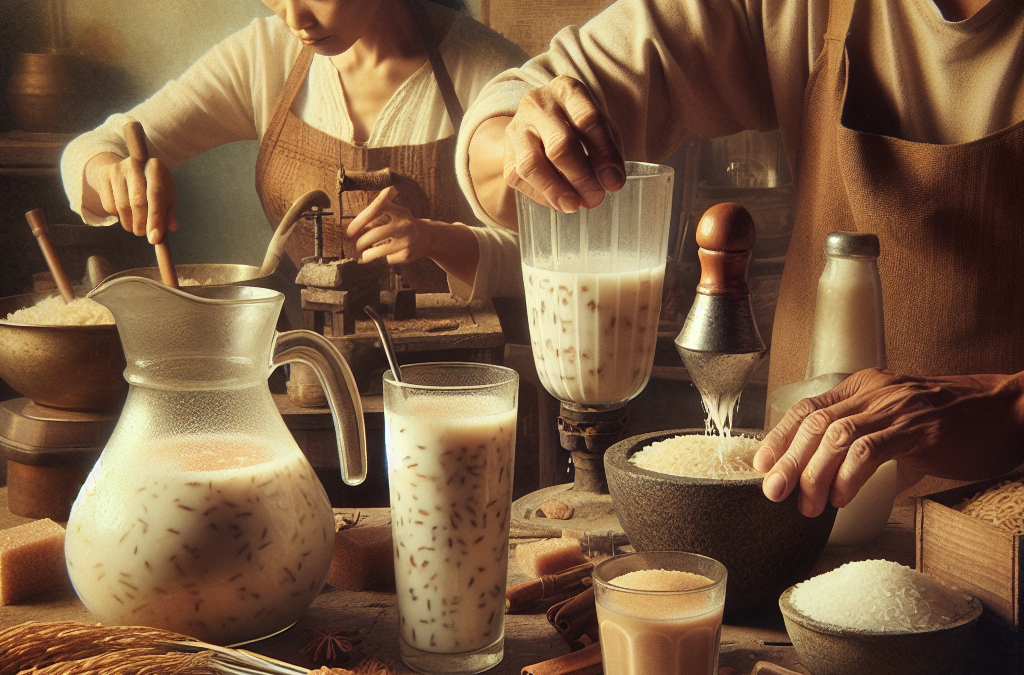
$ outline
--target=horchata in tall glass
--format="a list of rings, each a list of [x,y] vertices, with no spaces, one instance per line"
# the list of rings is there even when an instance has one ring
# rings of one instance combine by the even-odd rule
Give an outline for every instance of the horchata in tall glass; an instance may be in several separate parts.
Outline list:
[[[401,367],[401,383],[389,371],[384,374],[385,439],[389,477],[402,659],[410,668],[422,673],[478,673],[496,665],[502,658],[510,512],[517,409],[518,375],[509,368],[473,363],[429,363]]]

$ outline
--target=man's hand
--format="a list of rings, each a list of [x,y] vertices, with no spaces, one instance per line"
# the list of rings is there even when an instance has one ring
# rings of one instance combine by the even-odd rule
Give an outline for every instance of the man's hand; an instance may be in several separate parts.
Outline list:
[[[972,480],[1003,474],[1024,462],[1024,374],[963,376],[922,378],[897,375],[874,368],[857,372],[823,395],[799,401],[767,436],[754,458],[754,468],[766,473],[762,489],[768,498],[779,502],[799,487],[800,512],[811,517],[821,514],[827,501],[838,508],[847,505],[877,468],[887,460],[898,458],[910,467],[938,477]]]
[[[559,76],[546,85],[527,93],[520,102],[519,109],[505,131],[504,179],[506,183],[538,202],[568,213],[576,212],[581,206],[592,208],[602,203],[606,191],[617,191],[625,182],[624,162],[614,143],[608,123],[594,102],[589,90],[580,82],[567,76]]]
[[[606,191],[618,191],[625,183],[625,164],[614,142],[610,127],[585,86],[573,78],[561,76],[523,96],[515,117],[497,117],[486,120],[476,129],[469,145],[469,169],[477,199],[490,216],[513,231],[518,229],[513,187],[538,202],[565,212],[575,212],[582,206],[595,207],[603,201]]]

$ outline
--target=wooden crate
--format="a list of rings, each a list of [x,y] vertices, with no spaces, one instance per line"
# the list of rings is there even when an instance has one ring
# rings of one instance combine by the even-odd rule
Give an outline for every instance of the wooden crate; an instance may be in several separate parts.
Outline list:
[[[956,508],[966,499],[1008,478],[1019,479],[1024,473],[1018,472],[1012,476],[978,482],[918,498],[916,514],[916,570],[978,596],[985,608],[980,627],[983,654],[992,659],[989,672],[1024,674],[1024,635],[1021,622],[1022,589],[1024,556],[1024,537],[977,518],[966,515]]]

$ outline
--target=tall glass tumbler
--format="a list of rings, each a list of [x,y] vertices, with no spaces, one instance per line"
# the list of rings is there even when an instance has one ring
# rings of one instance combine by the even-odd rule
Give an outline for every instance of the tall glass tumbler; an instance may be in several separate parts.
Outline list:
[[[608,193],[600,206],[567,214],[537,203],[520,193],[516,194],[522,264],[532,349],[538,374],[547,391],[558,399],[595,409],[620,407],[644,389],[652,371],[664,279],[672,206],[673,169],[662,165],[626,162],[626,183],[620,191]]]
[[[421,673],[479,673],[502,661],[509,530],[517,411],[518,375],[510,368],[476,363],[427,363],[401,367],[402,382],[397,382],[389,370],[384,375],[385,439],[389,480],[400,629],[400,654],[407,666]]]

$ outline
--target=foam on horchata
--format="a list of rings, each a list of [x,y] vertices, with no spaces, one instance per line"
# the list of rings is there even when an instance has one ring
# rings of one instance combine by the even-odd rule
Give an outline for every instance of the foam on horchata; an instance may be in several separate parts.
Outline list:
[[[714,581],[702,575],[676,570],[653,569],[635,571],[616,577],[609,582],[613,585],[622,588],[646,592],[644,593],[617,593],[606,597],[611,609],[624,614],[661,619],[669,619],[703,613],[708,610],[710,599],[705,593],[690,593],[678,595],[654,595],[647,592],[676,593],[698,589],[712,585]]]
[[[388,410],[385,432],[391,499],[396,578],[401,632],[406,643],[418,649],[439,653],[455,653],[478,650],[493,643],[503,635],[508,549],[509,514],[512,492],[511,460],[515,444],[516,412],[500,400],[479,396],[448,395],[434,399],[415,397],[403,403],[402,415]]]

